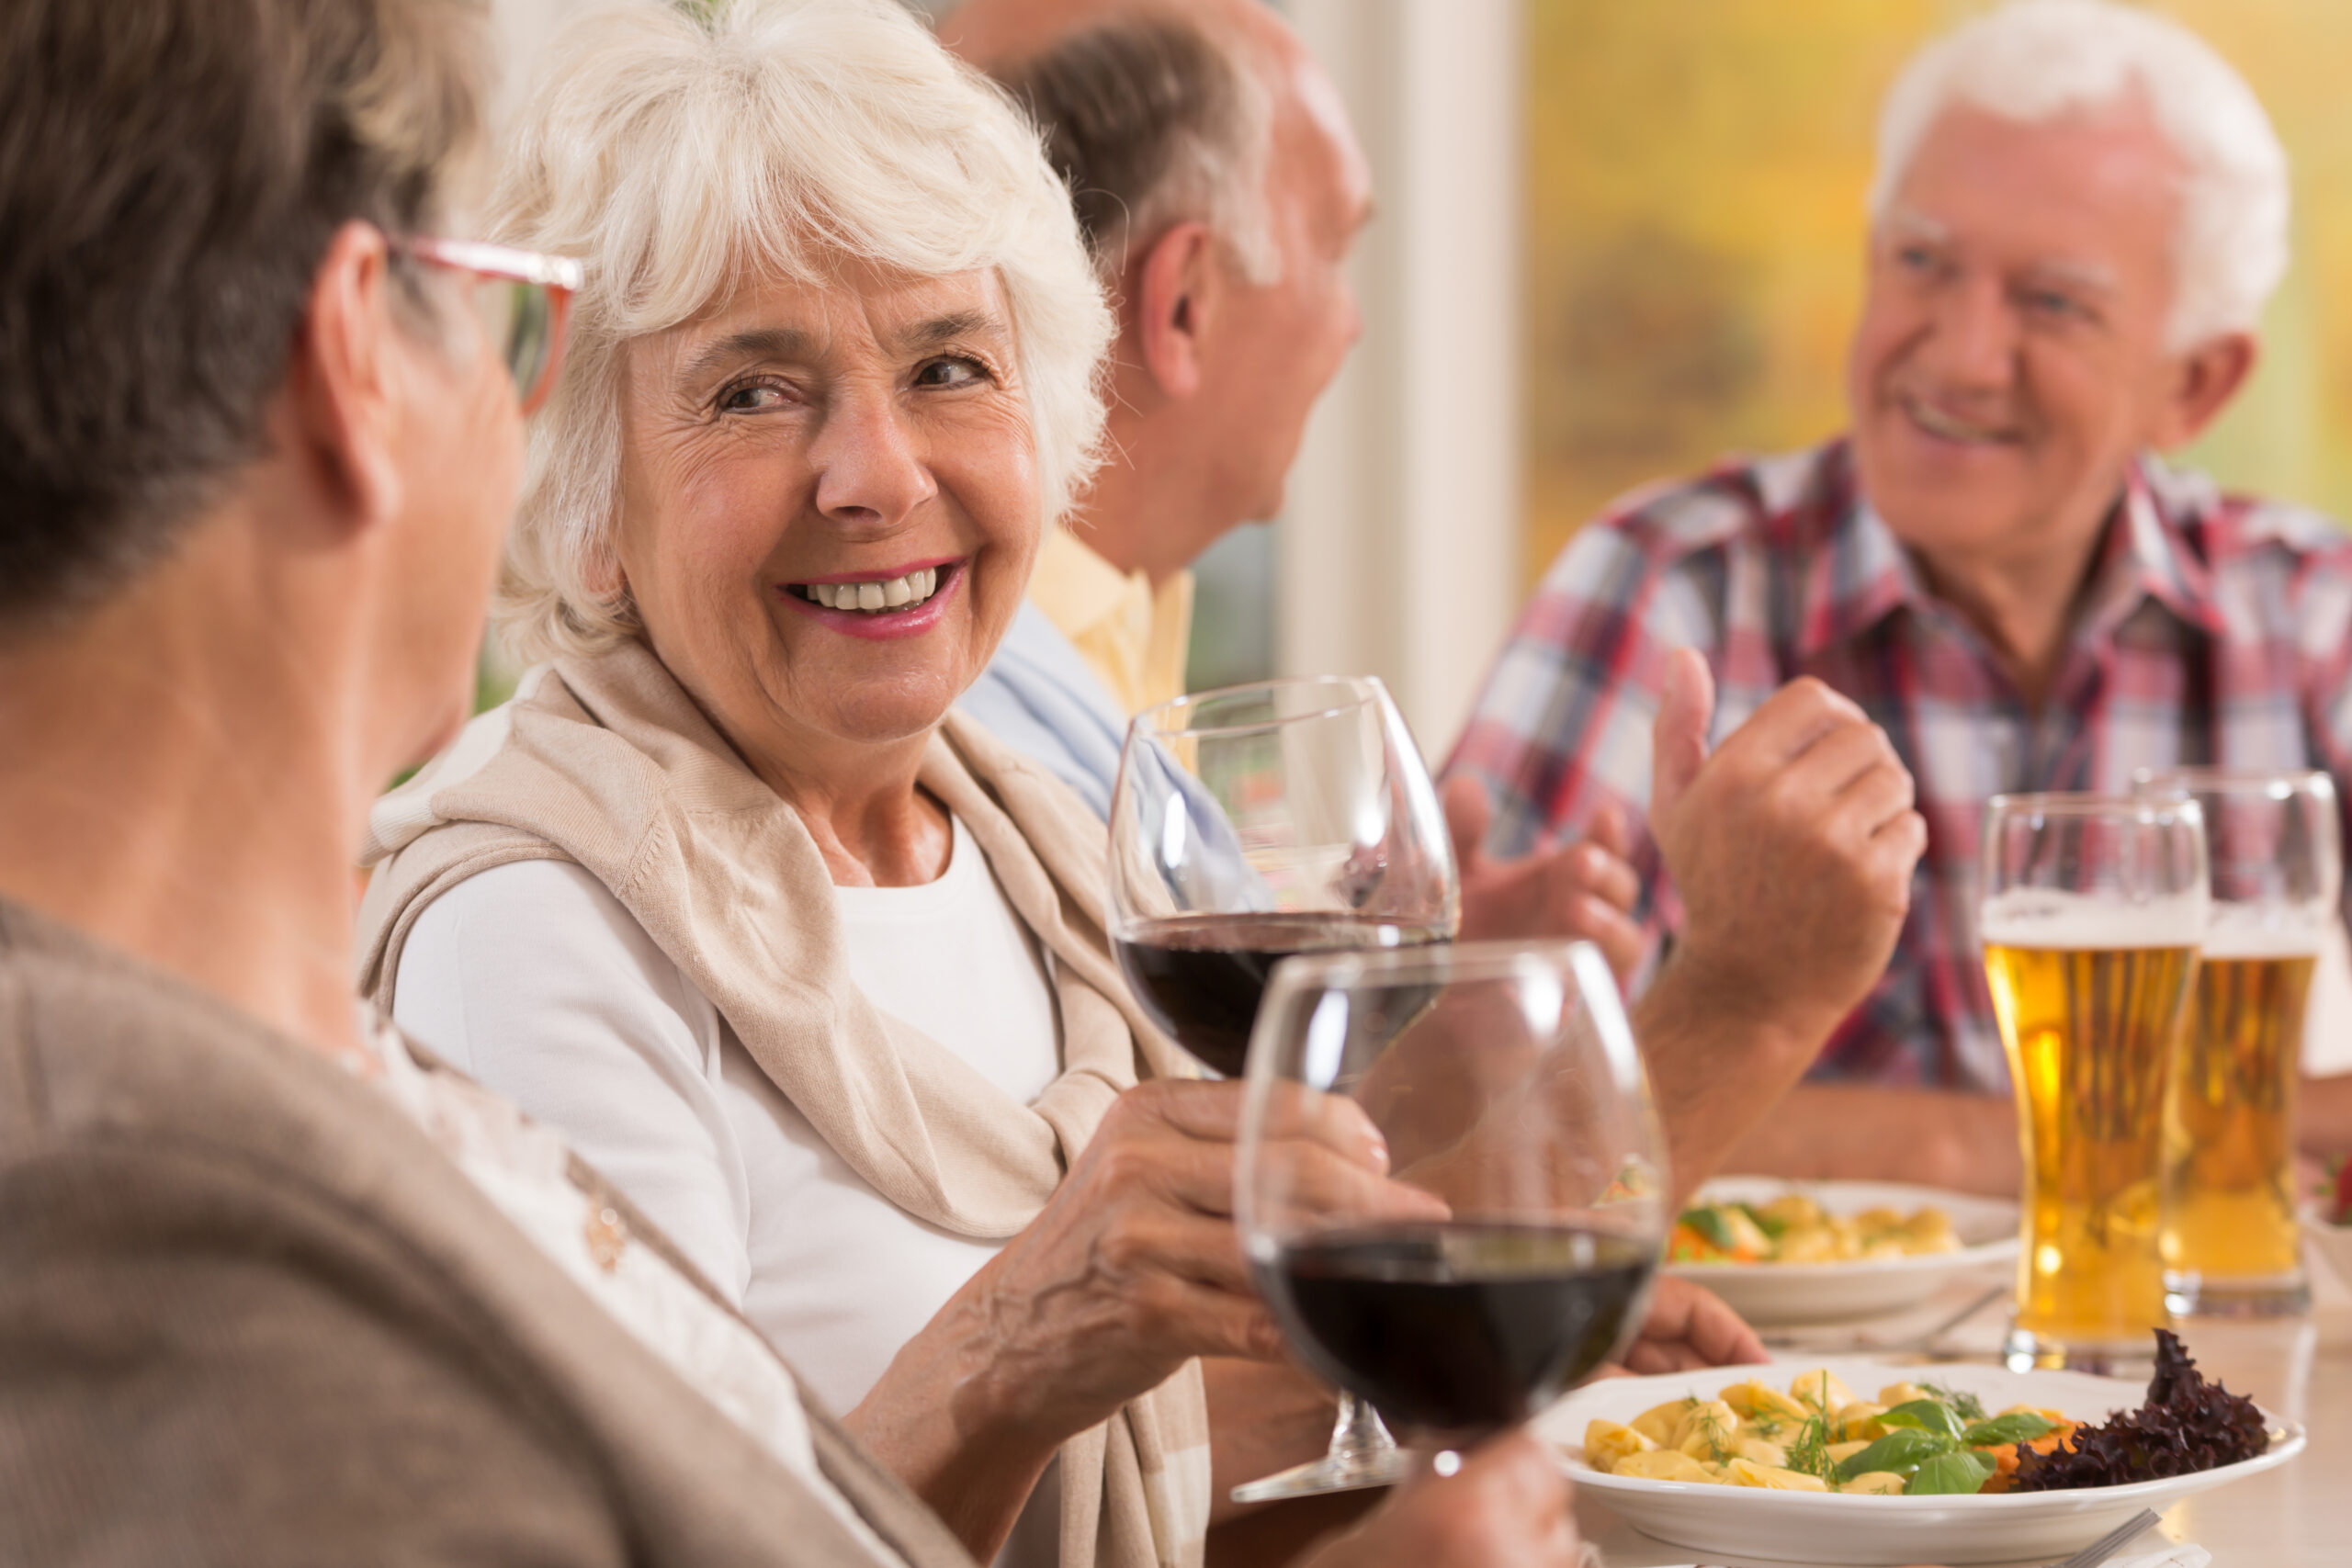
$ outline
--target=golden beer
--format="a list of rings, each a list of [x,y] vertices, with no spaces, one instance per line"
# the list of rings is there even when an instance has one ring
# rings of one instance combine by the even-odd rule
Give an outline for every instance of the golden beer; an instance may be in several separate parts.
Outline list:
[[[2161,946],[2094,945],[2078,933],[2072,946],[2002,942],[1996,922],[1988,919],[1984,948],[1988,978],[2015,1087],[2025,1168],[2025,1217],[2019,1262],[2016,1329],[2046,1360],[2063,1359],[2067,1350],[2111,1348],[2145,1353],[2151,1331],[2166,1318],[2159,1245],[2160,1180],[2167,1080],[2199,956],[2193,941]],[[2062,920],[2031,931],[2036,942],[2053,942],[2067,936]]]
[[[2308,1002],[2320,953],[2337,926],[2342,890],[2341,816],[2334,781],[2325,771],[2179,767],[2134,776],[2142,793],[2197,804],[2206,825],[2211,912],[2190,1017],[2178,1042],[2166,1113],[2161,1241],[2167,1305],[2174,1314],[2273,1315],[2301,1312],[2311,1299],[2301,1264],[2294,1189],[2294,1113]]]
[[[2178,1042],[2165,1117],[2164,1217],[2160,1246],[2168,1283],[2196,1294],[2236,1285],[2255,1289],[2293,1283],[2301,1262],[2293,1179],[2293,1114],[2306,1004],[2317,962],[2315,952],[2259,952],[2262,943],[2233,941],[2228,926],[2218,924],[2204,951],[2188,1022]]]

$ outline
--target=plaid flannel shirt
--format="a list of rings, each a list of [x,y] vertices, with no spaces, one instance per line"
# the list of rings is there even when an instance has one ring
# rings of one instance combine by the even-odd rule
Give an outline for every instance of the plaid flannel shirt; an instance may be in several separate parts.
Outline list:
[[[2027,790],[2127,790],[2135,767],[2197,763],[2325,768],[2352,784],[2352,540],[2314,513],[2219,494],[2205,479],[2143,459],[2131,475],[2043,710],[2031,713],[1975,631],[1924,589],[1907,554],[1858,491],[1843,439],[1805,453],[1724,465],[1694,482],[1637,493],[1578,533],[1552,568],[1501,654],[1446,772],[1481,779],[1497,807],[1489,847],[1507,855],[1579,832],[1605,802],[1633,824],[1646,929],[1672,930],[1679,910],[1646,826],[1652,728],[1667,652],[1692,645],[1707,653],[1719,688],[1713,738],[1726,736],[1787,681],[1809,673],[1855,700],[1887,732],[1915,779],[1929,837],[1897,948],[1883,979],[1826,1047],[1815,1076],[2001,1090],[2008,1079],[1975,935],[1976,866],[1983,810],[1993,794]]]

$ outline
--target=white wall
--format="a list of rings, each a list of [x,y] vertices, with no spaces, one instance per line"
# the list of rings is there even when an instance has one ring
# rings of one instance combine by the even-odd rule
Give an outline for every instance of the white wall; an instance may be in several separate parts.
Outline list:
[[[1277,662],[1288,672],[1374,672],[1385,679],[1432,757],[1448,750],[1515,609],[1521,428],[1518,356],[1519,7],[1516,0],[1288,0],[1283,8],[1341,88],[1373,164],[1378,211],[1354,262],[1365,336],[1311,423],[1280,532]]]

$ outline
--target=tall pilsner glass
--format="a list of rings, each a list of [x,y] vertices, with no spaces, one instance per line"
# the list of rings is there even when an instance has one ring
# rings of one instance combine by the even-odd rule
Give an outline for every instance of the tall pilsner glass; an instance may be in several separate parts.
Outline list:
[[[2160,1241],[2168,1305],[2175,1314],[2269,1315],[2301,1312],[2310,1303],[2301,1260],[2293,1179],[2293,1120],[2306,1004],[2322,949],[2334,928],[2342,886],[2339,805],[2328,773],[2198,768],[2136,774],[2139,792],[2195,799],[2205,816],[2213,901],[2188,1024],[2179,1038],[2165,1119],[2164,1213]]]
[[[2193,799],[2049,794],[1995,796],[1987,807],[1981,871],[1980,940],[2018,1109],[2025,1187],[2016,1314],[2005,1351],[2012,1367],[2096,1367],[2146,1360],[2165,1312],[2158,1246],[2163,1116],[2175,1039],[2185,1017],[2209,913],[2209,877],[2202,811]]]

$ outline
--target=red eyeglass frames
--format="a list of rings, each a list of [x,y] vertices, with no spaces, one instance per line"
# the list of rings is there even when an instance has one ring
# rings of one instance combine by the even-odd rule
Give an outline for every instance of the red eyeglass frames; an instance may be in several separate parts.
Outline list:
[[[397,250],[427,264],[472,275],[479,281],[473,296],[491,342],[499,345],[525,414],[535,412],[553,387],[560,365],[572,298],[582,283],[583,272],[578,261],[485,243],[430,237],[409,237],[394,242]]]

